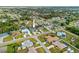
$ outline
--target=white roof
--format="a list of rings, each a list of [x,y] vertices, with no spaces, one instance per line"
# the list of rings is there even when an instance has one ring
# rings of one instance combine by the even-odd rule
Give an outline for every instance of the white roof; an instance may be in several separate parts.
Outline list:
[[[51,43],[57,46],[61,49],[66,48],[64,47],[68,47],[66,45],[58,41],[53,42]]]
[[[70,48],[66,49],[69,51],[72,49]]]
[[[66,35],[66,33],[64,32],[57,32],[58,37],[59,36]]]
[[[31,32],[27,29],[22,29],[22,32],[26,33],[30,33]]]
[[[22,46],[27,47],[33,46],[33,43],[29,40],[25,41],[22,43]]]

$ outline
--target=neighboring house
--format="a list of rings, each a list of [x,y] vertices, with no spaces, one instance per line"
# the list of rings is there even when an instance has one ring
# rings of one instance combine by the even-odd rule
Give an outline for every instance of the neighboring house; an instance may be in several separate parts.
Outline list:
[[[58,41],[59,38],[57,37],[47,36],[47,38],[46,36],[47,40],[49,43],[52,42],[52,44],[56,46],[61,49],[66,48],[64,47],[68,47],[66,45]]]
[[[72,37],[71,40],[73,42],[75,42],[77,39],[74,37]]]
[[[31,40],[27,40],[22,43],[22,47],[29,47],[33,46],[33,42],[29,41]]]
[[[65,38],[66,37],[66,33],[64,32],[57,32],[57,36],[62,37],[60,38]]]
[[[19,31],[14,31],[11,33],[13,37],[15,37],[21,34]]]
[[[29,48],[28,54],[29,53],[37,53],[36,49],[33,47]]]
[[[55,41],[59,39],[58,37],[47,36],[44,38],[47,38],[47,40],[49,43],[53,41]]]
[[[30,34],[30,33],[29,29],[25,28],[27,29],[22,29],[22,33]]]
[[[79,27],[79,19],[74,25],[78,27]]]
[[[58,41],[55,41],[51,43],[61,49],[65,49],[63,48],[68,47],[66,45]]]
[[[7,19],[0,19],[0,22],[4,22],[3,23],[7,21]]]
[[[75,51],[70,48],[68,48],[67,51],[67,53],[75,53],[73,52]]]

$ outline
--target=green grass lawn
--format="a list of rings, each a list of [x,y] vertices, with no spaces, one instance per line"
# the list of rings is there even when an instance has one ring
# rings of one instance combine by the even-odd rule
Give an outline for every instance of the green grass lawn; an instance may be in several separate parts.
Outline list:
[[[15,51],[18,53],[27,53],[28,52],[28,48],[19,50]]]
[[[38,53],[45,53],[45,51],[42,47],[37,49],[36,49]]]
[[[3,42],[5,42],[13,40],[12,36],[8,35],[10,36],[5,37],[3,40]]]
[[[33,38],[29,38],[29,40],[33,42],[35,44],[37,41]]]
[[[42,42],[45,42],[45,39],[41,38],[38,39]]]
[[[36,47],[40,46],[40,44],[36,44],[37,42],[34,38],[30,38],[28,39],[34,43],[34,47]]]
[[[34,44],[34,47],[36,47],[40,46],[40,44]]]
[[[7,45],[7,53],[15,53],[19,45],[16,43],[12,43],[14,44]]]
[[[49,31],[45,28],[41,29],[45,32]]]
[[[74,26],[76,24],[73,24],[77,21],[73,21],[69,23],[69,26]]]
[[[51,45],[48,43],[45,44],[46,48],[47,47]]]
[[[49,49],[51,53],[60,53],[60,49],[57,47],[53,47],[55,48],[51,48]]]
[[[67,35],[68,36],[64,39],[63,40],[67,42],[76,47],[79,48],[79,36],[76,35],[70,32],[66,31],[65,32]],[[73,37],[77,39],[73,42],[71,40]]]
[[[7,53],[16,53],[17,51],[17,49],[20,45],[21,47],[21,43],[24,41],[20,41],[22,42],[18,42],[7,45]]]
[[[7,46],[7,53],[14,53],[14,51],[13,47],[9,46]]]
[[[17,36],[16,35],[16,39],[22,38],[24,36],[21,34]]]
[[[39,37],[38,35],[38,39],[42,42],[45,42],[44,35],[40,35]]]

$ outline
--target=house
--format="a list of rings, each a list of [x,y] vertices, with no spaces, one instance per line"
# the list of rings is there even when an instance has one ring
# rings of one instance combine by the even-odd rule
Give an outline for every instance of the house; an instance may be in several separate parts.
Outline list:
[[[0,23],[1,22],[5,23],[7,20],[8,19],[0,19]]]
[[[65,38],[66,37],[66,33],[64,32],[57,32],[57,36],[62,37],[60,38]]]
[[[37,53],[36,49],[33,47],[29,48],[28,54],[29,53]]]
[[[55,41],[51,43],[56,46],[62,50],[63,49],[68,46],[66,46],[66,45],[58,41]]]
[[[79,27],[79,19],[74,25],[77,27]]]
[[[49,43],[53,41],[55,41],[59,39],[58,37],[47,36],[44,38],[47,38],[47,40]]]
[[[70,48],[68,48],[67,51],[69,53],[75,53],[73,52],[75,51]]]
[[[52,44],[56,46],[61,49],[66,48],[64,47],[68,47],[66,45],[58,41],[59,38],[58,37],[46,36],[47,40],[49,43],[52,42]]]
[[[33,46],[33,42],[29,41],[31,40],[27,40],[22,43],[22,47],[29,47]]]
[[[15,37],[21,34],[19,31],[15,31],[11,32],[12,36]]]
[[[29,29],[25,28],[27,29],[22,29],[22,33],[30,34],[30,33]]]
[[[73,37],[71,39],[72,42],[75,42],[77,39]]]

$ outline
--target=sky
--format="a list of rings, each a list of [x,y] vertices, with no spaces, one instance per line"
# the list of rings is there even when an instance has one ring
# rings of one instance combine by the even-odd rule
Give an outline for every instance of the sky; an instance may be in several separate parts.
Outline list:
[[[0,6],[79,6],[79,0],[0,0]]]

